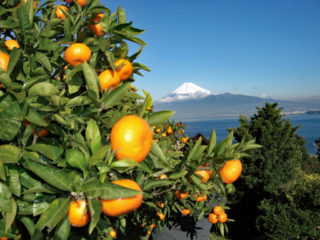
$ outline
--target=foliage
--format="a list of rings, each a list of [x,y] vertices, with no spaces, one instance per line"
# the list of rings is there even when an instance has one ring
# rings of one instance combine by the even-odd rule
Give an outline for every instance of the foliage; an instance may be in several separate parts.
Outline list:
[[[259,208],[261,212],[257,219],[257,226],[260,232],[262,232],[266,239],[320,239],[320,233],[319,225],[320,219],[320,174],[312,174],[308,175],[302,172],[301,173],[298,179],[287,185],[286,191],[281,193],[276,197],[262,200],[261,204]]]
[[[255,226],[257,217],[264,213],[258,207],[261,201],[262,207],[270,203],[267,199],[277,199],[281,194],[285,194],[287,186],[298,178],[302,163],[308,158],[305,146],[305,140],[296,134],[297,127],[293,127],[288,119],[283,118],[281,114],[282,109],[275,104],[266,103],[264,107],[258,109],[257,113],[252,116],[249,121],[245,116],[240,116],[240,125],[235,131],[236,140],[240,141],[244,137],[247,139],[255,139],[257,143],[262,145],[262,148],[251,150],[249,153],[251,157],[242,159],[243,167],[243,174],[239,181],[235,184],[236,189],[239,190],[234,198],[234,203],[231,208],[233,212],[231,214],[236,220],[232,227],[232,235],[234,239],[249,239],[264,235],[263,231],[258,231]]]
[[[34,239],[111,239],[115,228],[119,239],[128,239],[127,235],[135,239],[148,238],[151,227],[156,225],[160,230],[165,225],[171,226],[175,217],[181,214],[182,207],[193,211],[189,214],[196,220],[205,217],[211,210],[214,204],[225,204],[230,185],[224,185],[220,178],[218,171],[225,161],[245,156],[244,151],[258,146],[252,141],[232,144],[233,133],[217,144],[214,130],[208,146],[201,145],[201,138],[195,143],[190,142],[186,144],[181,124],[167,121],[174,113],[170,111],[153,112],[151,95],[145,92],[143,97],[137,93],[132,84],[135,74],[142,75],[141,70],[150,70],[144,65],[136,61],[146,43],[137,37],[145,31],[133,27],[133,22],[127,22],[125,12],[120,6],[114,14],[107,8],[101,5],[99,0],[88,0],[83,8],[76,2],[69,3],[63,2],[69,9],[65,19],[56,18],[56,0],[49,0],[34,7],[32,1],[21,1],[18,8],[16,0],[3,0],[0,4],[1,51],[11,56],[7,71],[0,68],[1,89],[0,94],[0,138],[0,208],[2,216],[0,223],[0,237]],[[117,160],[110,144],[110,132],[115,123],[124,116],[132,114],[144,118],[154,131],[154,140],[149,154],[140,164],[132,159]],[[135,196],[140,192],[111,183],[119,179],[131,179],[139,184],[143,192],[143,203],[136,211],[114,218],[101,214],[101,199],[110,200]],[[117,70],[114,63],[117,59],[127,59],[133,64],[133,75],[123,81],[114,89],[102,91],[97,74],[106,69]],[[89,224],[82,228],[71,227],[67,215],[71,200],[87,200],[91,218]],[[73,67],[67,64],[63,56],[66,49],[71,43],[82,43],[88,46],[92,53],[90,61]],[[104,35],[98,36],[91,32],[88,26],[102,11],[104,15],[100,22]],[[203,183],[198,175],[194,173],[196,169],[214,170],[208,182]],[[10,38],[16,39],[21,46],[10,51],[5,47],[4,41]],[[138,51],[129,56],[128,42],[134,43],[140,46]],[[186,199],[175,199],[175,190],[190,193]],[[208,202],[195,202],[195,194],[208,195]],[[219,224],[218,227],[222,233],[227,229],[226,224]],[[39,132],[44,129],[48,130],[48,135],[40,137]],[[158,211],[166,217],[163,221],[158,218]],[[155,129],[160,129],[165,135],[157,133]],[[164,203],[164,207],[160,206],[156,203]],[[180,150],[185,147],[185,154]]]

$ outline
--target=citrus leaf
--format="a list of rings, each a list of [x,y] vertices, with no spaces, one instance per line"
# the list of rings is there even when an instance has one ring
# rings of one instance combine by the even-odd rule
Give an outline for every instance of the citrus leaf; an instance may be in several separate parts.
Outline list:
[[[93,119],[90,119],[87,126],[86,131],[86,139],[87,143],[91,150],[92,154],[96,153],[99,148],[100,150],[101,144],[101,137],[98,125],[96,123]]]
[[[7,73],[10,75],[20,58],[22,54],[22,50],[17,48],[14,48],[11,53],[10,56],[10,60],[8,66]]]
[[[22,153],[21,149],[15,146],[11,145],[7,144],[9,145],[0,145],[0,159],[4,164],[9,163],[17,163],[20,159],[22,155]]]
[[[85,172],[87,167],[87,162],[84,154],[80,151],[73,149],[69,149],[67,150],[66,151],[66,160],[68,164],[72,167],[80,169],[83,172]]]
[[[42,239],[42,231],[46,228],[49,233],[53,230],[58,223],[65,217],[68,211],[70,203],[70,199],[69,198],[63,199],[65,198],[58,198],[53,201],[49,206],[47,210],[41,215],[35,227],[34,233],[33,234],[31,238],[36,240],[37,239]]]
[[[30,88],[29,91],[29,95],[31,96],[35,96],[50,97],[50,96],[59,94],[59,90],[52,84],[47,82],[39,82],[41,83],[37,83]]]
[[[34,173],[49,184],[63,191],[71,191],[73,182],[75,176],[75,172],[69,171],[63,170],[65,169],[60,169],[50,165],[47,165],[30,160],[23,160],[22,163],[23,167]]]
[[[162,179],[153,179],[155,180],[150,180],[146,181],[143,187],[144,192],[145,191],[147,191],[157,188],[167,186],[174,184],[175,182],[174,180]]]
[[[140,166],[140,164],[134,160],[129,158],[127,158],[125,159],[117,160],[112,163],[110,167],[110,168],[115,170],[121,173],[131,170],[133,168]]]
[[[118,23],[121,24],[126,23],[126,15],[125,10],[121,8],[121,7],[120,5],[117,9],[117,10]]]
[[[87,84],[88,94],[94,100],[98,100],[99,96],[98,82],[99,80],[95,72],[90,65],[86,62],[85,61],[82,65],[82,70],[84,74],[85,79]],[[88,93],[90,92],[91,94]]]
[[[210,141],[207,149],[207,153],[209,156],[212,152],[215,146],[216,142],[216,133],[214,128],[211,133]]]
[[[70,223],[68,219],[68,217],[65,217],[58,225],[56,228],[54,235],[55,238],[53,239],[66,240],[67,240],[70,232],[71,227]]]
[[[36,52],[35,56],[35,60],[39,63],[45,68],[49,71],[53,70],[52,69],[50,62],[47,56],[40,52]]]
[[[108,95],[105,94],[102,99],[103,104],[103,108],[106,109],[110,108],[117,104],[129,90],[131,87],[131,83],[127,82],[129,83],[125,83],[119,87],[118,87],[114,90]]]
[[[19,221],[23,223],[23,224],[27,230],[30,236],[32,236],[34,232],[35,225],[32,219],[28,217],[24,216],[19,219]]]
[[[111,152],[111,147],[109,146],[104,146],[102,147],[94,154],[90,157],[89,164],[91,166],[93,166],[102,161],[107,157],[109,151],[110,154]]]
[[[11,226],[15,219],[17,211],[17,205],[14,199],[11,199],[11,212],[6,213],[5,216],[5,232],[9,231],[8,230]]]
[[[198,160],[200,156],[198,156],[198,153],[200,149],[202,141],[202,137],[199,137],[199,138],[196,143],[189,152],[187,158],[189,160]]]
[[[185,171],[178,172],[174,173],[169,176],[169,179],[178,179],[184,177],[186,174],[187,176],[188,171],[185,170]]]
[[[12,210],[11,199],[12,195],[8,187],[8,186],[1,182],[0,183],[0,210],[6,212],[6,213],[10,213]]]
[[[169,163],[166,158],[163,152],[162,153],[162,149],[159,146],[154,140],[152,143],[152,146],[150,152],[160,159],[161,161],[167,165],[169,165]]]
[[[63,148],[56,146],[39,143],[40,144],[34,144],[30,146],[29,145],[26,149],[34,151],[40,153],[50,159],[54,161],[58,159],[63,153]]]
[[[132,197],[142,192],[131,189],[126,188],[109,182],[101,183],[98,179],[94,178],[92,178],[86,182],[82,188],[82,191],[88,195],[95,198],[100,197],[103,199],[109,200],[113,199],[122,198]]]
[[[8,184],[9,182],[9,188],[11,192],[12,193],[17,196],[20,196],[21,192],[21,186],[19,172],[19,168],[17,166],[13,165],[8,165],[9,178]]]
[[[44,127],[44,126],[48,126],[47,120],[46,122],[43,117],[35,110],[31,108],[30,107],[28,114],[25,118],[30,122],[36,124],[36,125]]]
[[[101,212],[102,208],[102,204],[99,200],[95,199],[90,199],[89,197],[88,202],[89,210],[91,218],[90,224],[89,227],[89,234],[91,234],[95,228],[100,219]]]
[[[154,113],[149,117],[147,121],[151,127],[152,126],[159,125],[170,119],[171,117],[175,112],[173,111],[159,111]]]

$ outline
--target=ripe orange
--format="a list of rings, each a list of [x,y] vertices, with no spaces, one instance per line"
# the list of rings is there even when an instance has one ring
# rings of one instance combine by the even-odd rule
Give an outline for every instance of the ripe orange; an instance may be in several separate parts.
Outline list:
[[[91,32],[95,34],[97,36],[101,36],[105,34],[103,31],[102,26],[101,28],[100,20],[103,18],[104,14],[100,13],[98,13],[96,17],[93,21],[95,24],[88,24],[88,26]]]
[[[187,137],[182,137],[181,140],[182,143],[186,144],[187,143],[189,138],[186,136]]]
[[[212,213],[210,213],[208,217],[208,219],[212,224],[216,224],[218,221],[218,216],[216,214]]]
[[[87,209],[87,202],[84,200],[74,200],[76,201],[71,201],[70,204],[68,212],[68,216],[70,224],[75,227],[82,227],[86,225],[87,225],[90,220],[90,214],[88,210]]]
[[[118,59],[114,64],[118,73],[120,77],[120,80],[125,80],[131,76],[133,69],[132,65],[128,60],[124,59]]]
[[[183,208],[181,211],[182,214],[185,215],[189,215],[191,212],[189,209]]]
[[[146,109],[147,111],[151,111],[151,107],[147,107]]]
[[[160,179],[166,179],[167,177],[167,175],[166,174],[162,174],[159,178]]]
[[[160,220],[163,221],[165,219],[165,215],[163,215],[163,213],[159,211],[158,210],[157,214]]]
[[[182,135],[184,133],[184,129],[181,129],[180,132]]]
[[[115,238],[117,235],[117,233],[115,229],[114,229],[110,231],[109,234],[112,238]]]
[[[66,61],[73,67],[77,66],[77,65],[81,64],[85,61],[89,62],[91,57],[91,52],[90,48],[86,45],[82,43],[74,43],[67,48],[64,56]]]
[[[157,130],[156,128],[156,132],[159,133],[161,132],[161,129],[158,128]]]
[[[8,238],[6,237],[1,237],[0,240],[8,240]]]
[[[5,43],[6,47],[10,50],[12,50],[14,48],[20,48],[20,46],[18,42],[16,40],[10,39],[11,40],[6,40]]]
[[[36,2],[34,0],[33,2],[33,7],[36,8],[37,6]],[[17,7],[19,8],[20,7],[20,3],[18,3]],[[24,3],[27,3],[27,0],[24,0]]]
[[[205,183],[209,180],[210,176],[209,172],[206,170],[196,170],[194,173],[201,176],[201,180],[204,184]]]
[[[120,79],[118,73],[113,71],[108,69],[108,70],[103,71],[99,76],[98,79],[99,77],[101,87],[101,91],[104,92],[105,89],[109,89],[108,90],[116,88],[116,86],[120,83]]]
[[[167,132],[169,135],[173,132],[172,128],[170,127],[168,127]]]
[[[218,217],[219,222],[223,223],[227,221],[228,217],[227,219],[227,214],[225,213],[221,213]]]
[[[152,224],[151,226],[150,224],[150,229],[154,229],[156,226],[156,224]]]
[[[211,165],[209,163],[205,163],[207,164],[201,165],[199,166],[200,170],[202,168],[207,168]],[[208,169],[203,169],[208,172],[209,176],[211,177],[211,176],[213,172],[213,170],[212,169],[206,170]]]
[[[102,208],[102,212],[107,215],[109,216],[116,217],[121,215],[126,214],[139,208],[142,203],[143,199],[143,195],[144,194],[140,193],[135,196],[127,198],[121,198],[109,200],[100,199],[101,202],[103,207]],[[129,179],[120,179],[122,180],[118,180],[111,182],[113,183],[121,186],[139,191],[142,191],[139,185],[135,182]]]
[[[86,0],[76,0],[77,3],[82,7],[84,7],[86,3]]]
[[[164,206],[164,203],[157,203],[157,206],[161,207],[159,208],[164,208],[165,204]]]
[[[213,209],[213,213],[217,215],[221,215],[219,214],[224,213],[224,209],[220,206],[215,206]]]
[[[147,234],[150,235],[151,233],[150,229],[149,231],[148,229]]]
[[[48,135],[48,130],[45,128],[41,128],[38,133],[38,137],[44,137]],[[28,120],[24,119],[24,126],[27,127],[31,124],[30,123]],[[31,135],[33,136],[35,133],[36,129],[35,127],[32,131]]]
[[[3,70],[7,71],[8,65],[10,59],[9,55],[6,54],[2,52],[0,52],[0,68],[5,69]]]
[[[224,183],[232,183],[236,181],[239,177],[242,171],[242,165],[240,160],[238,159],[234,160],[231,160],[227,161],[224,165],[219,171]]]
[[[197,195],[199,194],[194,194],[194,195],[196,198],[196,202],[200,202],[208,200],[207,199],[207,195],[205,194],[201,196]]]
[[[116,157],[119,161],[124,158],[130,158],[140,163],[148,154],[151,148],[153,139],[152,131],[149,125],[145,120],[140,117],[133,115],[129,115],[120,119],[113,127],[111,131],[111,139],[112,151],[116,151]]]
[[[187,197],[189,193],[188,192],[184,193],[181,193],[178,189],[175,193],[175,197],[178,199],[183,199]]]
[[[168,135],[166,133],[162,133],[161,135],[162,137],[166,137]]]
[[[63,12],[64,10],[64,12],[68,12],[69,10],[66,6],[60,5],[59,4],[56,8],[56,14],[57,18],[65,19],[66,17]]]
[[[178,127],[181,127],[182,125],[181,121],[180,123],[179,121],[177,124]]]

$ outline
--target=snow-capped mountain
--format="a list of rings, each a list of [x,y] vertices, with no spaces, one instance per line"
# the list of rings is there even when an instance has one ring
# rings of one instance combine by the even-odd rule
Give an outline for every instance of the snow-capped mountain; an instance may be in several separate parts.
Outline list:
[[[166,96],[159,100],[159,102],[166,103],[166,102],[170,102],[182,100],[195,99],[203,98],[213,94],[213,93],[203,88],[202,88],[191,82],[187,82],[185,83],[184,83],[170,94]]]

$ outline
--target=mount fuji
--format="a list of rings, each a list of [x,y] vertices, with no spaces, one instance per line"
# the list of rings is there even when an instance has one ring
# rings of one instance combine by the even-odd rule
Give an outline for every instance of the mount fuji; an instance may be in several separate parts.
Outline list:
[[[159,100],[159,102],[165,103],[168,102],[178,101],[182,100],[195,99],[203,98],[214,94],[209,91],[203,88],[202,88],[191,82],[188,82],[184,83],[170,94]]]
[[[291,114],[294,113],[304,113],[308,111],[320,111],[320,102],[298,102],[282,100],[277,100],[269,98],[264,98],[239,94],[226,93],[220,94],[215,94],[210,91],[200,87],[195,84],[190,82],[186,82],[168,95],[158,100],[154,101],[155,111],[164,110],[170,110],[175,111],[174,118],[179,120],[196,119],[210,119],[220,117],[238,117],[240,114],[251,115],[257,112],[257,107],[263,107],[266,102],[271,103],[277,102],[283,109],[283,113]]]

